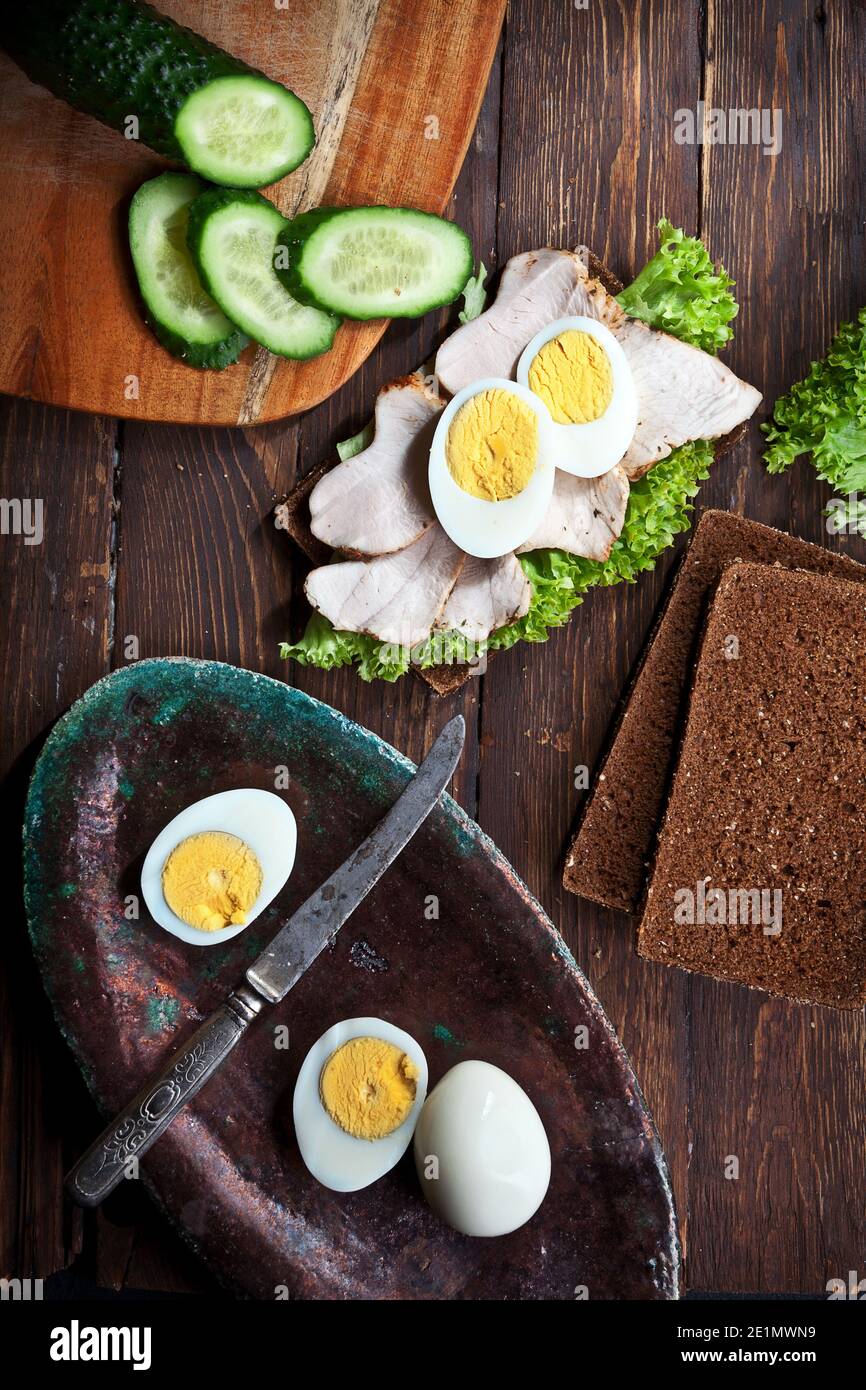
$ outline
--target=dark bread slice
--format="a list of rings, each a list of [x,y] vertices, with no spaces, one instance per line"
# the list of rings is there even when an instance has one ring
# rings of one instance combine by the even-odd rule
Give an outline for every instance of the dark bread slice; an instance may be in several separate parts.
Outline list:
[[[277,528],[285,531],[315,567],[326,564],[333,553],[332,549],[312,533],[309,505],[309,498],[316,485],[332,466],[330,462],[322,462],[297,482],[291,492],[277,504],[274,515]]]
[[[744,984],[805,1003],[859,1010],[866,1001],[866,596],[863,586],[825,575],[745,563],[731,565],[720,580],[706,620],[681,751],[662,827],[638,939],[638,952],[646,958]],[[725,895],[700,909],[701,888]]]
[[[687,699],[689,679],[707,597],[727,565],[739,559],[831,574],[856,582],[866,582],[866,569],[847,557],[730,513],[708,510],[700,518],[623,705],[592,790],[583,807],[565,865],[563,883],[568,890],[609,907],[632,912],[639,911]]]
[[[452,664],[442,664],[424,669],[412,665],[411,670],[418,678],[423,680],[437,695],[443,696],[455,693],[472,677],[474,668],[467,663],[456,663]],[[494,654],[490,653],[487,659],[488,665]]]
[[[278,505],[277,522],[291,537],[303,552],[317,566],[325,563],[333,552],[313,535],[310,527],[309,496],[318,481],[331,467],[336,466],[337,460],[322,462],[298,482],[292,492]],[[474,668],[467,664],[448,664],[422,669],[412,666],[413,673],[440,695],[455,693],[472,676]],[[610,295],[615,296],[623,290],[623,283],[587,248],[581,248],[590,277],[599,281]],[[715,448],[716,462],[742,438],[748,427],[748,420],[717,442]]]
[[[624,287],[622,282],[587,248],[582,248],[585,252],[585,260],[590,278],[598,280],[607,292],[613,296],[618,295]]]

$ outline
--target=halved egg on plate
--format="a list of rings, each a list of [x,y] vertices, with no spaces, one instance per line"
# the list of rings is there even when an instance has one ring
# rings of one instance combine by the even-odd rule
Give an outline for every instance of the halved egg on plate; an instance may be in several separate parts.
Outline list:
[[[151,917],[167,931],[192,944],[204,946],[221,945],[245,929],[278,895],[291,873],[296,853],[297,827],[291,808],[277,795],[260,789],[247,788],[216,793],[185,808],[158,834],[145,858],[141,878],[142,894]]]
[[[334,1024],[310,1049],[298,1074],[293,1097],[293,1124],[302,1159],[313,1176],[326,1187],[339,1192],[357,1191],[378,1180],[394,1167],[410,1145],[417,1119],[427,1094],[428,1070],[423,1050],[409,1034],[382,1019],[361,1016]]]
[[[428,479],[433,506],[439,522],[454,544],[471,556],[494,559],[514,551],[535,532],[551,500],[555,475],[553,423],[544,403],[528,387],[505,379],[485,378],[471,384],[456,395],[441,414],[431,446]]]
[[[544,327],[528,344],[517,363],[517,382],[537,396],[544,404],[552,419],[556,466],[578,477],[597,477],[611,470],[624,456],[634,436],[638,421],[638,399],[629,362],[613,334],[601,323],[585,316],[564,317]]]

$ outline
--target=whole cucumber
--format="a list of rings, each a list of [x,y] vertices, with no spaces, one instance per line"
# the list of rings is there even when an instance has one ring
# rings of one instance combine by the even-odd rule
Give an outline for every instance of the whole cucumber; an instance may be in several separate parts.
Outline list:
[[[309,109],[295,94],[140,0],[20,0],[0,18],[0,42],[32,79],[83,112],[130,137],[130,132],[154,151],[187,165],[214,182],[250,187],[273,181],[303,162],[315,141]],[[195,119],[184,123],[180,116],[192,96],[196,98]],[[245,128],[245,106],[251,120]]]

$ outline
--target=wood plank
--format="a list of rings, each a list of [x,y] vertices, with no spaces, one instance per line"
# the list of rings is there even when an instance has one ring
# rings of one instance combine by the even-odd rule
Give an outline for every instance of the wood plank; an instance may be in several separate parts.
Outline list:
[[[530,0],[515,0],[509,11],[505,65],[498,254],[500,266],[509,256],[536,246],[587,244],[626,281],[656,249],[655,224],[663,214],[694,232],[698,206],[698,152],[675,144],[668,132],[673,109],[693,103],[700,91],[699,6],[680,6],[675,24],[668,4],[535,7]],[[634,586],[590,593],[567,626],[542,646],[517,648],[500,660],[483,686],[480,820],[560,926],[624,1042],[656,1120],[670,1164],[683,1237],[686,1233],[688,1138],[688,1038],[685,1027],[689,982],[683,975],[661,978],[635,957],[633,923],[573,898],[561,888],[562,861],[580,794],[575,788],[575,766],[595,764],[618,698],[639,652],[662,589],[664,565]]]
[[[866,302],[866,196],[862,176],[866,153],[866,11],[853,5],[783,0],[728,4],[710,0],[707,9],[706,107],[781,109],[782,150],[775,158],[752,146],[711,145],[704,147],[702,229],[709,244],[736,275],[741,311],[731,365],[765,390],[765,409],[826,350],[837,325]],[[692,994],[693,1083],[690,1223],[701,1239],[692,1246],[690,1277],[695,1287],[823,1293],[827,1280],[862,1265],[862,1232],[854,1215],[863,1207],[863,1076],[866,1018],[767,999],[761,994],[696,978]],[[829,493],[805,462],[786,477],[770,479],[758,460],[759,434],[753,425],[750,439],[719,467],[702,491],[702,501],[729,507],[834,548],[821,514]],[[865,542],[841,537],[847,554],[866,560]],[[739,1159],[739,1180],[724,1178],[727,1155]]]
[[[0,403],[0,496],[6,499],[43,501],[43,543],[27,545],[21,535],[5,534],[0,541],[0,587],[4,596],[4,620],[0,628],[0,668],[5,673],[0,756],[5,804],[12,822],[21,820],[28,777],[38,748],[51,723],[84,688],[107,671],[109,644],[114,431],[111,423],[2,399]],[[61,1190],[64,1161],[85,1140],[90,1106],[82,1079],[55,1025],[30,952],[23,912],[16,910],[3,935],[0,981],[0,1207],[0,1275],[43,1278],[68,1264],[81,1245],[81,1219],[65,1224]],[[21,869],[18,836],[9,834],[2,852],[4,880],[12,886],[12,902],[20,900]]]
[[[693,1288],[821,1291],[827,1278],[862,1264],[855,1214],[862,1206],[863,1019],[797,1007],[636,960],[632,922],[562,894],[560,862],[580,793],[572,786],[575,763],[593,764],[663,588],[670,557],[633,587],[595,593],[544,647],[513,650],[457,696],[440,701],[415,680],[367,687],[350,671],[325,675],[283,665],[276,646],[300,611],[301,564],[269,522],[272,501],[369,416],[377,387],[427,357],[453,316],[442,314],[390,329],[373,359],[333,398],[299,421],[234,432],[125,425],[117,480],[112,475],[114,425],[7,402],[0,404],[1,495],[39,494],[62,510],[63,529],[49,527],[44,545],[27,550],[4,536],[0,558],[11,603],[0,641],[7,676],[4,750],[13,805],[22,801],[30,747],[58,711],[109,666],[112,491],[116,480],[120,499],[115,664],[124,660],[123,637],[136,634],[142,656],[179,651],[231,660],[294,681],[417,757],[449,713],[463,708],[474,731],[456,787],[562,927],[630,1052],[665,1142],[688,1244],[688,1282]],[[729,362],[774,397],[825,350],[838,321],[866,302],[863,189],[866,10],[841,3],[630,4],[617,0],[585,9],[512,0],[501,71],[497,66],[453,206],[489,266],[533,244],[587,242],[626,278],[654,248],[653,224],[662,213],[702,234],[737,279],[741,313]],[[144,1198],[64,1230],[60,1190],[64,1161],[91,1136],[97,1118],[44,1001],[21,924],[5,938],[0,1007],[4,1044],[0,1065],[0,1245],[5,1273],[45,1275],[83,1248],[104,1282],[131,1287],[210,1289]],[[758,462],[755,429],[702,489],[702,503],[730,507],[828,544],[820,512],[828,494],[803,464],[789,478],[769,479]],[[748,148],[678,146],[673,139],[674,112],[704,95],[708,104],[783,108],[783,149],[776,161]],[[721,1165],[731,1153],[740,1160],[740,1180],[726,1181]],[[866,545],[840,541],[862,559]]]
[[[281,538],[270,523],[270,510],[294,470],[297,428],[289,423],[258,439],[248,432],[220,430],[180,431],[153,425],[126,424],[123,441],[116,628],[116,665],[125,663],[125,644],[136,639],[138,656],[179,654],[226,660],[273,674],[281,629],[277,614],[290,597],[290,577],[281,557]]]
[[[392,326],[375,355],[342,390],[302,420],[239,431],[185,430],[128,422],[123,430],[115,659],[121,665],[126,637],[138,637],[140,656],[186,654],[234,662],[293,683],[371,728],[417,761],[450,715],[462,709],[468,723],[467,747],[452,790],[463,805],[474,810],[477,772],[477,706],[479,682],[474,680],[457,696],[440,701],[423,683],[409,676],[393,687],[381,682],[366,686],[353,670],[324,674],[281,661],[278,645],[305,617],[301,588],[305,566],[287,537],[273,528],[271,512],[276,498],[291,489],[297,477],[334,450],[335,442],[354,433],[370,417],[377,389],[429,357],[456,311]],[[489,261],[495,226],[495,203],[485,192],[496,180],[499,85],[496,71],[449,211],[471,232],[478,254]],[[142,1255],[139,1223],[129,1248],[111,1232],[102,1240],[106,1278],[122,1268],[124,1282],[144,1287],[165,1275],[150,1236]],[[173,1234],[164,1229],[166,1249],[173,1249]]]
[[[318,698],[328,701],[417,760],[440,728],[453,713],[462,712],[467,722],[467,745],[451,791],[471,815],[476,809],[478,700],[480,682],[474,678],[455,695],[440,698],[415,677],[406,677],[392,687],[380,681],[368,686],[350,669],[325,674],[293,665],[281,669],[286,679]],[[301,422],[300,470],[302,474],[332,453],[336,441],[351,434],[370,418],[377,391],[388,381],[411,370],[431,356],[439,342],[456,323],[456,307],[411,323],[393,325],[377,352],[344,389]],[[497,58],[467,158],[448,211],[471,234],[477,257],[490,267],[493,256],[496,216],[495,198],[490,195],[497,182],[499,108],[499,62]],[[308,608],[300,595],[305,566],[290,543],[283,540],[292,553],[298,599],[293,612],[294,631],[302,630]]]
[[[313,362],[292,363],[250,346],[237,364],[221,372],[196,372],[165,353],[144,324],[136,300],[125,229],[128,201],[138,184],[166,167],[152,152],[74,111],[29,81],[11,60],[0,53],[0,217],[7,254],[3,261],[0,390],[68,406],[133,418],[209,424],[243,424],[278,419],[307,409],[335,390],[357,369],[384,331],[384,322],[343,325],[331,352]],[[313,111],[319,140],[310,160],[268,192],[287,215],[316,203],[410,205],[441,213],[453,189],[483,96],[505,6],[504,0],[424,0],[294,0],[290,8],[251,0],[160,0],[164,12],[296,90]],[[127,389],[130,375],[138,379],[137,395]]]

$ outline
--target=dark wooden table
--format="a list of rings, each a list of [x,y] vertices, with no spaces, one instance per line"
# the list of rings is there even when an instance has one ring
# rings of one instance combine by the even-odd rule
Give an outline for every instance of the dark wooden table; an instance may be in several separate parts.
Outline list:
[[[348,671],[323,676],[281,663],[277,642],[302,620],[299,559],[270,522],[273,501],[367,418],[378,386],[422,362],[452,321],[446,313],[392,329],[363,370],[338,395],[302,419],[247,432],[160,427],[79,416],[9,399],[2,401],[2,496],[45,499],[45,541],[38,548],[4,536],[2,645],[7,899],[2,935],[0,1136],[2,1275],[44,1276],[68,1266],[104,1287],[212,1291],[216,1287],[139,1193],[129,1193],[96,1216],[64,1211],[60,1175],[99,1122],[40,990],[20,909],[16,823],[33,754],[53,719],[94,680],[125,661],[134,637],[141,656],[181,653],[227,660],[288,680],[335,705],[416,759],[448,715],[463,711],[470,733],[455,795],[501,847],[562,929],[625,1042],[658,1124],[671,1166],[692,1290],[823,1293],[827,1280],[864,1265],[864,1017],[795,1005],[637,960],[633,922],[566,895],[559,875],[575,807],[574,765],[593,764],[664,590],[673,554],[635,586],[596,592],[545,646],[517,648],[455,696],[441,701],[416,680],[366,686]],[[836,326],[866,302],[866,10],[861,0],[669,0],[665,2],[513,0],[479,124],[452,206],[489,268],[532,246],[587,243],[627,281],[653,251],[659,216],[699,233],[736,278],[741,309],[729,363],[766,392],[766,407],[826,349]],[[790,478],[770,479],[760,463],[755,428],[703,487],[699,503],[737,511],[866,559],[862,541],[828,539],[821,513],[829,493],[801,463]],[[775,158],[752,146],[678,144],[675,112],[709,106],[782,110],[782,149]],[[739,1179],[724,1176],[729,1155],[739,1159]]]

